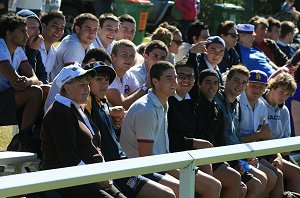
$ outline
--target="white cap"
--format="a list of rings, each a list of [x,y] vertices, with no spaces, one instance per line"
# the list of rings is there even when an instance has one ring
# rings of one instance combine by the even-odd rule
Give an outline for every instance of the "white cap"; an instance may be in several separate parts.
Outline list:
[[[60,90],[64,84],[75,78],[86,74],[90,74],[92,76],[96,75],[95,69],[94,71],[93,69],[87,70],[83,69],[79,63],[77,62],[74,63],[74,64],[64,67],[60,72],[55,78],[54,81],[59,88]]]
[[[256,35],[254,31],[254,25],[250,24],[238,24],[236,28],[238,33],[249,34]]]

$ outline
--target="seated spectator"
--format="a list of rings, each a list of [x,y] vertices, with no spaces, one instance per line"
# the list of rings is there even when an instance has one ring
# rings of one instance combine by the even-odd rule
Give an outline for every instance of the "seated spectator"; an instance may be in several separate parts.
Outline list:
[[[294,6],[295,0],[287,0],[281,5],[281,9],[282,11],[287,13],[290,14],[295,21],[298,21],[300,14],[296,9]]]
[[[134,18],[130,15],[128,14],[124,14],[118,17],[118,18],[120,22],[120,27],[118,32],[117,33],[115,41],[116,40],[127,39],[131,41],[133,41],[134,37],[135,37],[136,29],[136,22]]]
[[[169,141],[167,131],[167,122],[168,98],[175,95],[177,86],[176,73],[174,66],[168,62],[164,61],[159,61],[152,66],[150,70],[150,77],[152,86],[152,90],[148,92],[149,93],[136,101],[130,108],[124,118],[122,125],[122,130],[120,140],[121,145],[129,158],[141,157],[146,156],[169,153]],[[219,181],[211,176],[203,172],[198,170],[195,177],[196,181],[196,188],[195,190],[198,195],[205,197],[220,197],[221,185]],[[179,170],[172,170],[167,172],[166,176],[176,185],[169,186],[175,193],[178,197]],[[141,122],[141,120],[147,120],[147,122]]]
[[[182,37],[182,35],[179,29],[176,27],[167,23],[168,22],[165,22],[161,24],[160,23],[159,27],[163,27],[167,29],[172,33],[173,37],[173,38],[170,45],[168,49],[169,49],[169,53],[170,53],[174,54],[174,58],[175,58],[177,53],[178,53],[179,48],[183,42]],[[174,63],[170,62],[173,64],[175,64],[175,60],[174,59]]]
[[[175,56],[175,62],[177,62],[181,60],[187,55],[193,44],[197,44],[200,41],[206,41],[206,39],[210,36],[209,32],[208,25],[201,21],[195,21],[188,27],[187,34],[187,41],[186,41],[179,47],[178,52]]]
[[[73,34],[66,36],[59,45],[57,49],[57,52],[55,65],[51,73],[51,79],[53,79],[53,83],[52,85],[45,103],[44,111],[46,112],[50,105],[55,101],[55,97],[58,92],[59,94],[59,89],[55,82],[55,78],[62,68],[70,64],[74,64],[76,62],[81,64],[86,52],[90,49],[94,48],[92,43],[96,36],[96,32],[98,28],[99,23],[97,18],[93,15],[89,13],[84,13],[77,16],[74,20],[72,28]]]
[[[265,39],[268,26],[267,20],[263,18],[258,16],[255,16],[250,19],[249,24],[255,25],[254,26],[254,30],[256,35],[254,41],[253,46],[256,47],[264,52],[267,57],[274,63],[278,66],[280,67],[284,65],[285,65],[288,60],[288,57],[281,50],[275,42],[275,41],[269,39]]]
[[[286,55],[289,59],[292,58],[293,55],[297,50],[298,49],[290,45],[294,42],[293,41],[295,34],[296,31],[295,26],[292,22],[288,21],[284,21],[282,22],[281,23],[281,33],[278,41],[277,42],[277,43],[279,47]]]
[[[234,47],[237,43],[238,35],[236,28],[236,24],[232,21],[223,21],[217,28],[217,35],[221,37],[224,41],[226,46],[226,50],[224,51],[224,55],[222,60],[218,65],[220,72],[223,73],[225,72],[229,69],[234,65],[238,65],[240,62],[240,58]]]
[[[98,72],[96,76],[92,78],[90,85],[91,91],[88,101],[87,109],[91,115],[93,120],[100,130],[101,136],[101,150],[106,161],[111,161],[125,159],[127,158],[120,145],[119,140],[114,129],[113,119],[117,115],[124,117],[124,109],[120,107],[116,108],[109,108],[105,95],[107,89],[109,84],[112,83],[116,75],[115,71],[110,67],[100,62],[92,62],[87,64],[85,68],[92,68]],[[118,186],[127,197],[147,197],[151,196],[164,197],[170,197],[174,196],[172,190],[166,186],[159,184],[164,182],[164,178],[162,174],[154,173],[153,174],[139,175],[126,178],[116,179],[114,180],[114,184]],[[109,60],[102,60],[106,62]],[[129,182],[132,185],[128,185]],[[106,55],[103,55],[104,58]]]
[[[62,37],[64,33],[65,25],[66,21],[65,20],[65,16],[59,12],[54,11],[46,13],[42,16],[41,21],[43,29],[42,36],[43,34],[44,41],[41,45],[39,49],[40,54],[41,52],[42,61],[45,67],[47,74],[48,79],[50,82],[54,79],[50,79],[50,74],[53,70],[56,58],[57,49],[54,45],[54,43],[59,42]]]
[[[104,162],[104,158],[101,152],[101,137],[100,132],[96,125],[92,122],[90,115],[85,112],[83,107],[86,103],[89,95],[89,86],[91,75],[95,75],[95,70],[85,70],[76,65],[70,65],[63,68],[56,78],[56,82],[58,85],[60,90],[60,94],[56,94],[55,101],[51,106],[44,117],[43,124],[43,128],[41,133],[43,157],[42,169],[45,170],[81,165]],[[115,191],[115,195],[118,191],[114,186],[111,180],[107,181],[82,185],[78,186],[59,189],[57,191],[64,197],[84,197],[88,195],[88,197],[115,197],[104,191],[109,189]],[[120,195],[117,197],[125,197]]]
[[[135,45],[131,41],[123,39],[123,40],[116,41],[112,51],[112,66],[115,70],[117,75],[115,79],[108,89],[106,93],[109,103],[113,106],[122,106],[127,110],[131,104],[136,100],[142,96],[145,95],[150,85],[147,87],[139,87],[138,81],[136,79],[131,73],[126,72],[133,66],[136,52],[135,49]]]
[[[0,125],[6,125],[19,124],[19,132],[13,139],[11,143],[8,147],[8,150],[28,151],[32,151],[35,149],[30,141],[33,134],[33,127],[40,109],[43,97],[43,92],[40,86],[41,82],[39,81],[22,48],[26,45],[28,37],[26,25],[26,19],[15,15],[2,15],[0,18],[0,95]]]
[[[42,61],[42,57],[41,54],[38,49],[39,49],[43,41],[44,40],[42,34],[41,36],[42,30],[42,26],[40,20],[37,15],[33,12],[29,10],[25,9],[22,10],[16,13],[17,16],[25,17],[26,18],[27,28],[27,32],[29,36],[27,43],[25,47],[25,53],[27,57],[29,62],[34,70],[38,79],[43,83],[48,85],[49,81],[45,67]]]
[[[281,24],[279,20],[275,19],[272,17],[268,17],[267,20],[268,25],[267,32],[265,37],[272,40],[276,42],[279,40],[279,37],[281,33]]]
[[[239,41],[235,48],[240,55],[241,63],[247,67],[250,71],[253,70],[259,70],[263,71],[269,76],[276,70],[279,68],[261,51],[254,47],[253,48],[253,44],[255,37],[254,26],[250,24],[238,24],[237,26],[237,30],[239,34]]]
[[[162,27],[158,27],[153,33],[151,37],[151,41],[155,40],[159,40],[161,41],[168,47],[169,51],[170,52],[170,48],[173,40],[173,35],[171,31],[170,31],[166,28]],[[172,53],[168,53],[167,61],[171,63],[171,64],[175,64],[175,55],[176,54]]]
[[[268,81],[268,87],[267,91],[263,96],[262,100],[266,106],[268,110],[268,122],[272,130],[272,139],[277,139],[290,137],[291,133],[291,127],[290,123],[289,112],[287,108],[284,103],[289,96],[293,95],[296,90],[296,83],[294,79],[289,73],[283,73],[273,78]],[[283,173],[283,177],[285,181],[286,190],[295,192],[300,193],[300,184],[295,181],[299,181],[300,177],[300,167],[292,163],[287,160],[288,158],[287,153],[282,154],[276,154],[275,159],[270,158],[269,161],[276,167],[280,169]],[[287,157],[285,160],[284,157]]]
[[[134,66],[129,69],[128,73],[130,73],[135,77],[138,82],[138,87],[146,86],[148,78],[149,78],[149,73],[151,66],[155,63],[159,61],[164,61],[167,59],[168,55],[168,49],[166,45],[161,41],[157,40],[154,40],[146,44],[145,48],[144,57],[144,63],[139,65]]]
[[[239,138],[241,142],[251,142],[265,140],[270,140],[272,136],[272,131],[269,125],[267,120],[268,114],[266,106],[260,98],[266,90],[267,84],[268,79],[267,74],[259,70],[251,70],[250,73],[249,81],[245,91],[240,96],[240,107],[241,111],[240,122],[239,128],[240,126]],[[265,197],[276,197],[280,198],[284,191],[283,186],[283,179],[282,172],[271,164],[263,157],[260,156],[259,159],[255,158],[248,159],[252,165],[254,165],[263,172],[267,175],[268,181],[265,191],[263,193]]]
[[[110,55],[112,52],[112,48],[116,39],[117,34],[119,30],[120,23],[118,18],[114,15],[111,13],[105,13],[99,16],[99,29],[97,32],[96,37],[93,43],[95,48],[104,48]]]

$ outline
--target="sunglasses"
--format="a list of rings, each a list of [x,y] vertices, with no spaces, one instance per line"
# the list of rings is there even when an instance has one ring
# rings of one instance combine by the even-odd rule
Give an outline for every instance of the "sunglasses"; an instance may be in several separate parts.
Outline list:
[[[183,43],[183,40],[171,40],[179,46]]]
[[[177,78],[178,78],[182,80],[187,80],[187,79],[191,81],[194,80],[195,80],[195,75],[193,74],[177,73]]]
[[[233,38],[234,38],[234,39],[238,37],[238,33],[225,33],[226,36],[229,35]]]

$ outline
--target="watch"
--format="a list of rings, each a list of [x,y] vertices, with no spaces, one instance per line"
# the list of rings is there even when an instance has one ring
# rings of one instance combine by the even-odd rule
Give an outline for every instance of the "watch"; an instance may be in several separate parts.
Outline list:
[[[149,88],[144,85],[141,87],[141,90],[147,93],[148,93]]]

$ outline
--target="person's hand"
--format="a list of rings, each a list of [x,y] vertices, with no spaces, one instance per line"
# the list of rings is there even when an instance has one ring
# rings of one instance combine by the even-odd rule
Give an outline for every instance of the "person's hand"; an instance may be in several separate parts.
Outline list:
[[[108,180],[106,181],[102,181],[97,183],[104,189],[108,189],[112,187],[113,185],[113,181],[112,180]]]
[[[39,49],[41,45],[44,40],[43,36],[41,34],[33,36],[28,39],[27,44],[29,48],[37,50]]]
[[[112,118],[114,124],[114,128],[117,129],[119,129],[121,126],[121,124],[125,114],[125,108],[124,110],[123,106],[113,106],[115,107],[110,107],[110,114]]]
[[[210,148],[214,147],[212,143],[206,140],[200,139],[193,139],[193,148],[196,149]]]
[[[258,167],[259,161],[257,157],[252,157],[254,158],[248,158],[247,160],[249,164],[255,167]]]
[[[279,169],[282,170],[283,166],[283,159],[280,154],[278,157],[274,159],[272,163],[273,165],[274,166]]]
[[[264,118],[262,123],[259,127],[258,131],[257,131],[259,134],[261,140],[268,140],[272,139],[272,131],[270,127],[266,122],[265,118]]]
[[[200,53],[207,54],[207,51],[206,44],[210,43],[210,41],[201,41],[195,44],[191,47],[190,52],[195,54]]]
[[[21,76],[16,80],[17,81],[13,83],[12,86],[16,91],[20,91],[24,90],[30,86],[30,84],[29,79],[25,76]]]

